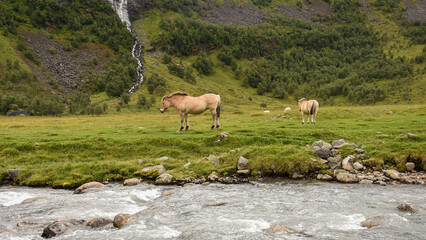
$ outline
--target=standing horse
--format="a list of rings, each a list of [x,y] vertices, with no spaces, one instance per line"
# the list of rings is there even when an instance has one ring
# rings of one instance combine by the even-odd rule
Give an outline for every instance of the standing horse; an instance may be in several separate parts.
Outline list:
[[[307,100],[304,98],[303,98],[298,101],[299,109],[300,112],[301,110],[302,118],[302,124],[304,124],[304,114],[307,113],[308,115],[307,120],[308,125],[309,123],[309,117],[312,116],[311,119],[311,123],[314,124],[316,123],[316,116],[319,108],[319,104],[318,101],[314,100]]]
[[[181,120],[181,126],[179,130],[180,131],[184,128],[183,123],[185,119],[186,125],[185,131],[189,129],[188,114],[200,114],[209,109],[210,109],[213,119],[213,123],[210,129],[214,129],[216,122],[216,128],[219,128],[220,107],[221,101],[220,96],[215,94],[205,94],[201,96],[197,97],[192,97],[185,93],[181,92],[175,92],[162,97],[162,106],[160,110],[162,114],[170,107],[175,107],[179,112]]]

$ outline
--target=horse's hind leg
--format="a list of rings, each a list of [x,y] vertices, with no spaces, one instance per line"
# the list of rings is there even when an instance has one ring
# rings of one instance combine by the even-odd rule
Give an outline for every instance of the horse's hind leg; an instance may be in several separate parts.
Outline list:
[[[189,128],[188,115],[189,114],[185,114],[185,120],[186,126],[185,130],[187,131]]]
[[[219,117],[216,117],[216,127],[218,130],[219,126],[220,128]]]
[[[302,111],[302,124],[304,124],[304,113]]]
[[[178,113],[180,114],[181,122],[181,126],[179,130],[180,131],[184,129],[183,123],[184,121],[184,117],[185,117],[184,113],[180,113],[182,112]]]
[[[217,118],[217,114],[215,110],[213,110],[211,111],[212,115],[213,122],[212,123],[211,129],[212,131],[215,127],[215,121]]]

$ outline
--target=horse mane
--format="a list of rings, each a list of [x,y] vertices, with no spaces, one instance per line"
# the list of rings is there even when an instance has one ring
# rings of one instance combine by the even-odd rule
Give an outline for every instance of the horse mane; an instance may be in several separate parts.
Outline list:
[[[306,98],[302,98],[297,102],[300,102],[304,100],[306,100]]]
[[[162,101],[168,98],[178,95],[184,96],[188,96],[188,94],[183,92],[174,92],[168,95],[165,95],[162,99]]]

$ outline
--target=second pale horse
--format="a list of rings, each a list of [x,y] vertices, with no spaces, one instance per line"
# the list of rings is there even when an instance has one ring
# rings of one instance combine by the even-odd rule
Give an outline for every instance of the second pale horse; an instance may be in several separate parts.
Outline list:
[[[308,125],[309,123],[309,119],[311,115],[311,123],[314,124],[316,123],[316,116],[319,108],[319,104],[318,101],[314,100],[308,100],[304,98],[303,98],[298,101],[299,109],[300,112],[301,110],[302,118],[302,124],[304,124],[304,115],[305,113],[308,114],[307,121]]]
[[[201,96],[197,97],[192,97],[185,93],[181,92],[174,92],[174,93],[167,95],[162,98],[162,106],[160,110],[163,114],[168,108],[172,107],[176,108],[179,112],[181,120],[181,126],[179,131],[183,130],[184,126],[183,123],[185,119],[186,126],[184,130],[189,130],[188,114],[200,114],[204,112],[208,109],[210,109],[213,119],[213,123],[210,129],[219,128],[220,107],[221,101],[220,96],[215,94],[205,94]]]

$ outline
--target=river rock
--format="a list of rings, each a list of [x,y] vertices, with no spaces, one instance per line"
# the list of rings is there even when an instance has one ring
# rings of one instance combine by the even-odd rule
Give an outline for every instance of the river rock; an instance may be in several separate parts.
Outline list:
[[[326,143],[322,140],[318,140],[320,141],[317,141],[312,144],[312,148],[316,147],[321,148],[323,148],[323,145]]]
[[[391,169],[393,170],[385,170],[384,173],[385,176],[395,180],[400,180],[400,173],[398,171]]]
[[[274,225],[270,227],[269,230],[269,231],[276,232],[287,232],[291,230],[291,228],[281,225]]]
[[[353,165],[353,168],[359,171],[360,170],[361,170],[365,167],[359,162],[355,162]]]
[[[413,171],[415,168],[415,164],[412,162],[407,162],[405,165],[406,171],[409,172]]]
[[[400,178],[400,182],[406,184],[412,184],[416,183],[416,181],[410,177],[408,176],[403,176]]]
[[[355,183],[359,181],[359,180],[355,174],[351,174],[346,172],[340,172],[336,174],[336,177],[337,181],[347,183]]]
[[[173,189],[168,191],[167,191],[162,194],[162,196],[167,196],[171,194],[177,190]]]
[[[398,204],[397,208],[399,211],[415,213],[418,212],[418,209],[416,205],[412,203],[403,203],[399,205]]]
[[[237,174],[240,175],[249,175],[250,174],[250,170],[246,169],[241,169],[243,170],[237,170]]]
[[[354,151],[361,154],[364,153],[364,150],[359,148],[356,148]]]
[[[238,170],[242,170],[247,169],[248,161],[247,159],[242,156],[240,156],[238,162],[237,168]]]
[[[167,173],[164,173],[157,177],[156,181],[155,179],[155,184],[160,185],[167,185],[172,183],[173,177],[171,174]]]
[[[328,164],[330,168],[330,169],[334,169],[342,167],[341,166],[341,157],[339,156],[335,157],[330,157],[326,160],[328,160]]]
[[[74,228],[84,223],[84,220],[68,219],[62,219],[49,224],[43,231],[42,235],[40,235],[44,238],[51,238],[59,235],[66,232],[70,229]]]
[[[317,149],[316,152],[317,156],[323,159],[328,159],[326,158],[330,157],[330,149],[326,148],[319,148],[321,149]]]
[[[22,201],[21,204],[25,204],[29,203],[34,202],[40,199],[41,198],[35,197],[33,198],[28,198]]]
[[[373,184],[373,181],[372,180],[364,179],[359,182],[361,184]]]
[[[41,223],[33,222],[23,221],[25,222],[20,222],[15,225],[19,227],[24,227],[30,225],[37,225]]]
[[[140,184],[142,182],[141,179],[133,178],[129,178],[131,179],[126,179],[123,184],[125,186],[132,186]]]
[[[109,218],[105,217],[97,217],[93,218],[87,222],[86,226],[93,227],[91,228],[96,228],[101,227],[107,225],[114,222],[113,221],[113,220]]]
[[[318,174],[317,177],[318,180],[324,180],[329,181],[333,179],[333,177],[327,174]]]
[[[117,228],[120,228],[132,222],[134,218],[134,215],[128,214],[117,214],[114,218],[113,222],[113,226]]]
[[[305,177],[304,175],[298,172],[296,172],[292,174],[292,179],[301,179]]]
[[[216,182],[219,178],[216,173],[217,172],[212,172],[208,177],[208,179],[209,181]]]
[[[354,170],[352,165],[355,158],[353,155],[350,155],[346,157],[342,162],[342,168],[349,171],[353,171]]]
[[[165,167],[162,165],[155,165],[157,166],[147,167],[146,167],[141,170],[141,174],[148,177],[153,178],[155,178],[160,175],[166,171]]]
[[[207,160],[211,162],[211,163],[216,165],[220,164],[219,157],[217,157],[214,155],[208,155],[210,156],[206,157]]]
[[[104,188],[104,185],[101,183],[94,181],[92,182],[86,183],[77,188],[74,192],[74,194],[82,194],[87,192]]]
[[[375,216],[370,218],[369,218],[361,222],[361,226],[368,228],[371,228],[377,226],[383,225],[385,221],[385,217]]]
[[[338,150],[334,149],[331,149],[330,152],[330,156],[333,157],[334,157],[339,153]]]

